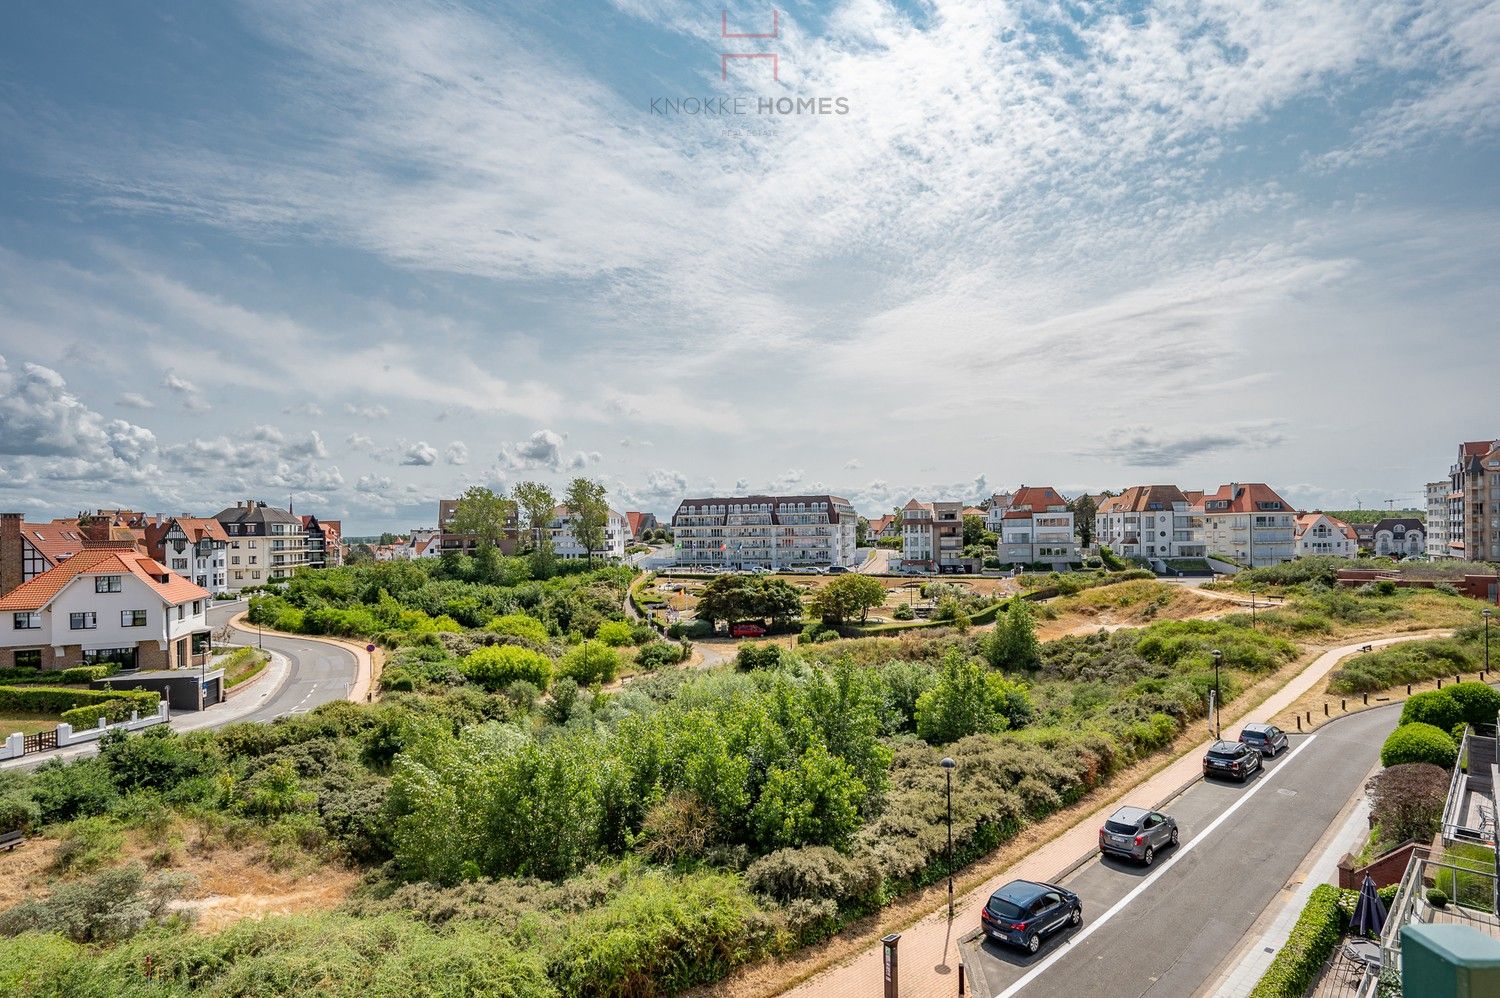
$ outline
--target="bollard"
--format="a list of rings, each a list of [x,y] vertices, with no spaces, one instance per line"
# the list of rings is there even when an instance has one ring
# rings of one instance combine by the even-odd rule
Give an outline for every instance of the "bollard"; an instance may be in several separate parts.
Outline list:
[[[1347,712],[1347,703],[1345,698],[1341,698],[1341,711]]]
[[[1323,706],[1325,717],[1330,716],[1329,705],[1326,701]]]
[[[1296,719],[1298,733],[1303,730],[1302,721],[1302,716],[1298,715]]]
[[[1363,693],[1363,704],[1367,706],[1369,701],[1368,697],[1368,693]]]
[[[1437,681],[1437,689],[1443,689],[1443,681],[1440,677]]]
[[[1407,684],[1407,692],[1408,698],[1412,693],[1411,684]]]
[[[1461,683],[1461,675],[1455,675],[1454,680],[1455,684]]]
[[[961,961],[958,966],[958,995],[962,998],[965,994],[965,966]]]

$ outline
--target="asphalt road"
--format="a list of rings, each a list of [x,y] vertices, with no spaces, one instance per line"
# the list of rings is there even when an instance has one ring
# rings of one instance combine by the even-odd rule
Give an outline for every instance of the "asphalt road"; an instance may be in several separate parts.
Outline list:
[[[265,702],[252,713],[236,718],[237,721],[271,721],[278,717],[305,712],[323,703],[345,699],[354,685],[358,670],[357,660],[352,653],[339,647],[298,638],[275,635],[258,636],[255,628],[243,629],[235,628],[232,640],[235,644],[256,645],[258,640],[264,648],[278,652],[287,657],[291,666],[287,679],[279,688],[265,698]],[[216,633],[234,616],[246,609],[243,602],[211,606],[208,619]],[[246,690],[245,696],[256,695],[256,691]]]
[[[1275,895],[1288,883],[1377,762],[1381,742],[1399,718],[1399,704],[1349,716],[1310,736],[1292,735],[1291,747],[1247,784],[1199,781],[1163,809],[1180,823],[1181,842],[1177,849],[1162,851],[1150,869],[1123,860],[1094,858],[1062,882],[1084,899],[1084,924],[1051,937],[1034,958],[988,940],[960,943],[964,961],[979,998],[1101,995],[1161,998],[1201,994]]]

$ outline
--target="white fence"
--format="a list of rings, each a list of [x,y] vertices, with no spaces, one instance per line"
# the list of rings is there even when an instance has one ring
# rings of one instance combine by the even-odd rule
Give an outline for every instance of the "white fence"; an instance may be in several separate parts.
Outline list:
[[[56,729],[56,744],[58,748],[85,743],[99,739],[108,731],[116,730],[133,731],[169,722],[170,710],[166,700],[160,700],[154,713],[143,717],[133,712],[130,720],[108,724],[105,718],[100,718],[96,727],[76,731],[68,723],[60,723]],[[19,733],[8,735],[0,752],[0,760],[15,758],[25,754],[25,736]]]

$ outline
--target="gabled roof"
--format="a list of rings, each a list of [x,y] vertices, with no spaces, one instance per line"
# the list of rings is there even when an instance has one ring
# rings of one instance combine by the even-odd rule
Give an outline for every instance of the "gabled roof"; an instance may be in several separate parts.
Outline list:
[[[1294,520],[1294,533],[1295,537],[1301,537],[1321,519],[1326,519],[1332,528],[1340,531],[1347,539],[1358,541],[1358,536],[1355,528],[1345,521],[1319,510],[1297,513]]]
[[[641,524],[645,516],[642,512],[636,511],[627,511],[625,517],[632,537],[637,537],[641,532]]]
[[[1066,506],[1067,500],[1052,487],[1033,487],[1023,486],[1016,490],[1011,503],[1012,510],[1018,507],[1029,507],[1033,511],[1040,512],[1045,511],[1052,507]]]
[[[1099,511],[1122,512],[1171,511],[1177,503],[1189,503],[1187,496],[1176,485],[1143,485],[1128,488],[1118,496],[1108,499],[1099,507]]]
[[[21,523],[21,536],[50,562],[55,565],[71,557],[83,548],[85,539],[77,519],[55,519],[47,523]]]
[[[1293,512],[1293,507],[1271,488],[1263,483],[1233,483],[1221,486],[1213,493],[1204,495],[1203,500],[1206,512],[1216,514],[1265,512],[1270,511],[1261,507],[1261,503],[1276,503],[1279,507],[1276,511]],[[1208,509],[1208,503],[1226,501],[1227,507],[1219,509]]]
[[[0,599],[0,611],[37,611],[42,609],[75,578],[81,575],[133,575],[151,588],[165,603],[175,606],[197,599],[211,599],[211,593],[182,577],[172,573],[163,565],[122,542],[108,542],[89,546],[62,563],[24,583]]]
[[[1377,533],[1383,530],[1388,530],[1395,534],[1397,526],[1403,527],[1403,532],[1424,532],[1424,524],[1420,519],[1413,517],[1386,517],[1377,522],[1374,526],[1373,532]]]

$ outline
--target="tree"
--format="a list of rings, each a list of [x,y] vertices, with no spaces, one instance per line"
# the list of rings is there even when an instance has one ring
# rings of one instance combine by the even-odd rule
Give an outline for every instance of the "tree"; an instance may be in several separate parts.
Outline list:
[[[454,533],[474,536],[481,546],[498,548],[515,521],[516,504],[501,491],[497,492],[482,486],[471,486],[460,496],[449,529]]]
[[[530,649],[514,645],[496,645],[478,648],[460,661],[459,670],[465,677],[492,692],[502,690],[519,681],[524,681],[543,691],[550,685],[553,665],[546,655]]]
[[[865,622],[869,609],[882,605],[885,599],[885,588],[879,581],[869,576],[856,573],[849,573],[838,577],[817,593],[812,602],[813,610],[827,622],[838,625],[858,614],[861,624]]]
[[[983,545],[987,531],[984,517],[971,514],[963,517],[963,546]]]
[[[856,547],[864,547],[866,543],[868,531],[870,524],[867,518],[859,516],[856,521]]]
[[[751,588],[750,597],[753,608],[752,615],[762,619],[768,619],[773,626],[782,627],[801,620],[803,613],[801,594],[797,588],[784,580],[771,578],[757,578]]]
[[[866,788],[846,761],[830,753],[822,743],[816,741],[792,766],[772,768],[752,813],[758,837],[764,849],[792,848],[814,845],[843,846],[858,827],[860,803],[866,798]]]
[[[917,698],[915,709],[917,734],[925,741],[935,744],[945,744],[969,735],[997,729],[997,719],[991,707],[985,672],[977,661],[965,658],[956,648],[945,656],[937,682]]]
[[[590,640],[574,647],[562,658],[558,666],[558,674],[574,679],[580,686],[601,685],[613,681],[619,668],[619,655],[615,650],[599,641]]]
[[[605,491],[602,485],[579,476],[570,482],[566,495],[566,503],[572,516],[572,532],[577,543],[585,549],[590,565],[593,560],[594,552],[604,547],[609,511],[605,498]]]
[[[1092,543],[1094,533],[1095,519],[1097,512],[1097,506],[1093,498],[1089,494],[1085,493],[1076,497],[1067,505],[1073,514],[1075,526],[1081,544],[1086,547]]]
[[[550,548],[550,537],[547,527],[557,503],[555,495],[549,487],[539,482],[523,481],[515,486],[513,492],[515,500],[527,523],[529,538],[529,550],[540,551]]]
[[[706,621],[712,626],[720,622],[733,622],[750,615],[750,579],[742,575],[723,574],[714,577],[700,593],[696,609],[698,619]]]
[[[1034,620],[1030,607],[1024,600],[1014,599],[1003,616],[998,619],[995,627],[981,649],[989,663],[996,668],[1013,669],[1034,669],[1040,665],[1040,645],[1036,635]]]
[[[1429,841],[1438,828],[1450,781],[1449,774],[1439,766],[1426,763],[1397,764],[1383,770],[1367,783],[1366,790],[1371,802],[1372,813],[1387,844],[1394,844],[1410,840]]]

